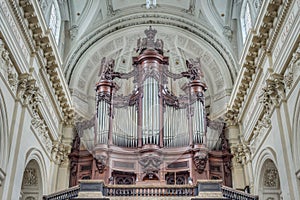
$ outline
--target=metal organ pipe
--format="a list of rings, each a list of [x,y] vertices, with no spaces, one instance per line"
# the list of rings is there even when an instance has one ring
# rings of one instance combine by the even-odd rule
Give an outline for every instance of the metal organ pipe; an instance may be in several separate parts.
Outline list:
[[[144,85],[144,92],[142,101],[143,117],[142,132],[143,130],[143,144],[154,144],[158,145],[159,129],[159,108],[158,104],[159,100],[158,93],[158,85],[155,79],[151,77],[145,80]]]
[[[98,117],[97,115],[98,121],[98,127],[97,134],[98,132],[97,142],[101,144],[103,144],[107,143],[109,128],[109,117],[108,113],[109,105],[103,100],[101,101],[99,101],[98,110]]]
[[[194,141],[194,143],[201,144],[205,143],[204,142],[204,121],[203,106],[200,100],[197,100],[194,104],[194,121],[193,131],[194,137],[193,135]]]

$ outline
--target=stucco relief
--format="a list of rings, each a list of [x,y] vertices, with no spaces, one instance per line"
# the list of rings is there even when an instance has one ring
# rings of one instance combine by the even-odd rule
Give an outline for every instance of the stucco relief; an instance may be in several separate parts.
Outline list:
[[[24,186],[35,186],[39,183],[38,182],[37,172],[35,168],[26,168],[24,172],[23,183]]]
[[[288,68],[285,73],[284,76],[284,81],[286,88],[287,89],[291,89],[291,88],[299,76],[300,74],[300,42],[299,45],[297,49],[293,54],[293,56],[289,64]]]
[[[264,165],[264,173],[262,179],[263,177],[263,186],[269,188],[279,188],[279,175],[276,167],[273,162],[274,161],[269,160],[268,159]]]
[[[267,187],[277,187],[278,183],[277,184],[278,180],[277,181],[278,177],[278,173],[277,169],[266,169],[265,173],[264,174],[264,186]]]
[[[0,61],[2,69],[1,70],[7,80],[11,88],[15,93],[18,82],[18,75],[14,67],[11,58],[10,60],[10,55],[6,48],[3,40],[1,38],[0,41]]]

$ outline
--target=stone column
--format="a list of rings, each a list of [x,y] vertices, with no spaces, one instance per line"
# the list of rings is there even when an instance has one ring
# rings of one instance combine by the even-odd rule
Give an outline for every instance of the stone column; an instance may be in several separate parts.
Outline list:
[[[73,126],[71,125],[66,125],[63,129],[63,135],[61,141],[62,142],[57,142],[53,145],[52,152],[52,156],[54,160],[55,163],[58,164],[58,168],[56,190],[61,190],[65,189],[69,187],[70,171],[70,164],[68,156],[71,150],[71,147],[73,135]]]
[[[227,121],[227,126],[225,130],[225,135],[228,140],[229,146],[232,154],[233,154],[232,160],[232,165],[231,169],[232,173],[232,178],[233,188],[238,189],[244,189],[245,185],[245,181],[244,170],[242,162],[244,155],[243,147],[240,143],[239,136],[240,133],[238,125],[234,123],[228,123]]]
[[[245,160],[244,162],[245,174],[247,177],[247,179],[246,184],[249,185],[250,189],[250,193],[253,193],[254,189],[253,191],[254,184],[253,186],[254,182],[253,174],[252,163],[252,158],[250,150],[248,146],[244,145],[244,146]]]

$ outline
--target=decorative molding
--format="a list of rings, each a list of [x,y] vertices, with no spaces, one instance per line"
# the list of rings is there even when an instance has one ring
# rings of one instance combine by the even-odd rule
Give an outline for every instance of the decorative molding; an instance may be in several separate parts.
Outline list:
[[[63,77],[61,72],[58,68],[59,64],[58,58],[52,46],[51,41],[54,41],[49,32],[44,31],[43,22],[41,22],[36,13],[38,13],[33,4],[37,2],[34,1],[20,0],[19,3],[13,0],[10,0],[9,3],[13,11],[13,13],[18,20],[18,22],[29,46],[31,51],[36,53],[38,61],[43,65],[45,59],[46,70],[50,81],[54,90],[61,108],[64,115],[64,120],[65,124],[74,124],[74,111],[72,107],[67,88],[63,86],[67,84],[64,82]],[[22,90],[19,92],[23,92]]]
[[[235,95],[234,99],[230,104],[229,109],[235,109],[238,116],[240,113],[240,111],[245,104],[244,102],[247,98],[248,93],[250,92],[249,88],[254,77],[253,75],[261,69],[257,66],[260,66],[267,52],[272,52],[273,45],[278,35],[278,31],[282,27],[282,23],[286,17],[286,13],[290,6],[290,0],[288,3],[284,3],[280,0],[273,0],[267,5],[265,15],[262,17],[260,27],[257,28],[257,34],[252,36],[248,49],[246,49],[247,55],[245,55],[242,65],[243,69],[239,75],[241,79],[240,83],[236,87],[236,91],[231,95]],[[268,109],[268,105],[265,104],[265,108]],[[272,81],[268,84],[271,85]],[[275,20],[279,18],[281,20]],[[271,31],[271,34],[268,33]],[[277,85],[278,87],[282,86]],[[282,7],[282,9],[278,8]],[[267,91],[263,92],[266,93]]]

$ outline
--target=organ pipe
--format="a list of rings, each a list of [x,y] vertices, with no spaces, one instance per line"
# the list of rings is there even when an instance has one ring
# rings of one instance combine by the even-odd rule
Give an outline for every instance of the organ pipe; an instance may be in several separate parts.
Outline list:
[[[139,43],[137,48],[138,56],[133,58],[133,71],[126,73],[114,72],[114,60],[103,58],[101,64],[100,80],[96,86],[97,96],[97,126],[95,138],[95,143],[107,143],[109,138],[109,144],[130,148],[139,147],[150,144],[162,147],[177,147],[205,143],[206,123],[204,108],[204,93],[206,86],[202,81],[203,76],[199,60],[190,59],[186,61],[187,66],[187,70],[176,75],[168,70],[168,57],[163,56],[163,44],[161,39],[153,40],[156,33],[151,28],[145,32],[148,37],[142,39],[143,44]],[[180,98],[168,90],[169,79],[174,79],[171,84],[182,78],[186,78],[190,81],[186,84],[186,98]],[[119,86],[113,81],[116,78],[127,80],[134,76],[134,91],[128,95],[118,94],[118,90]]]

